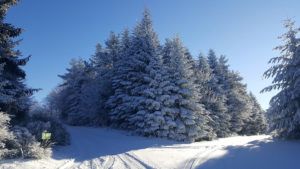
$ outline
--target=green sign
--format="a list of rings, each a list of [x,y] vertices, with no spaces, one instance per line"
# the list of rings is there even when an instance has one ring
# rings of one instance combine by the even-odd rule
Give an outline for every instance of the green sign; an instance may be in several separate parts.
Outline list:
[[[51,138],[51,133],[47,132],[43,132],[42,135],[42,140],[50,140]]]

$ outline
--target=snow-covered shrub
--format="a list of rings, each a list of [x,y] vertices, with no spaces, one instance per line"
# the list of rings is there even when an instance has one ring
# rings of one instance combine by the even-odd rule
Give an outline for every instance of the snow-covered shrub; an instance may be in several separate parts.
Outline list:
[[[9,115],[2,112],[0,112],[0,159],[9,157],[10,156],[14,156],[13,154],[17,153],[16,152],[7,148],[7,144],[12,141],[14,140],[14,136],[13,136],[12,132],[10,132],[8,128],[9,122],[10,120]]]
[[[50,117],[44,114],[36,114],[32,116],[26,126],[28,129],[35,137],[39,142],[43,141],[41,140],[42,132],[46,130],[52,134],[51,137],[51,142],[56,145],[66,145],[70,144],[70,136],[68,132],[66,130],[62,123],[58,122],[58,120]]]
[[[16,154],[17,156],[25,158],[33,158],[38,159],[50,157],[52,152],[50,148],[42,148],[39,142],[36,141],[35,137],[31,134],[27,128],[19,126],[15,126],[13,129],[13,133],[15,137],[14,141],[11,144],[14,148],[18,150]]]

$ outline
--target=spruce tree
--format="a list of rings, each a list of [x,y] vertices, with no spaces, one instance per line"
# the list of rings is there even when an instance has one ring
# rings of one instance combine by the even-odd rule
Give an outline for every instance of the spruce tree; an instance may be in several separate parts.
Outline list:
[[[129,35],[129,31],[126,29],[123,33],[121,38],[119,58],[116,61],[112,78],[112,88],[113,94],[109,98],[105,105],[110,109],[109,117],[111,121],[111,125],[118,127],[124,128],[128,128],[128,117],[134,113],[133,108],[130,103],[131,99],[131,95],[130,90],[132,87],[132,79],[127,75],[133,71],[131,65],[131,38],[133,38]]]
[[[197,84],[195,84],[194,69],[191,59],[193,59],[188,55],[187,50],[182,44],[179,38],[174,38],[176,39],[168,40],[165,44],[163,58],[163,62],[172,82],[174,86],[173,97],[175,98],[174,105],[175,112],[177,112],[176,123],[176,129],[175,131],[179,138],[181,138],[184,140],[193,140],[191,141],[206,139],[210,139],[214,136],[211,128],[208,124],[210,121],[209,113],[200,102],[201,99],[200,94],[197,90]]]
[[[265,111],[263,111],[257,100],[253,94],[250,91],[249,96],[251,106],[250,109],[250,114],[247,119],[244,119],[244,125],[243,130],[241,133],[248,135],[262,134],[266,133],[267,129],[267,123],[265,115]]]
[[[63,79],[63,83],[59,86],[63,88],[62,95],[64,96],[62,112],[62,116],[66,122],[72,125],[80,125],[87,124],[90,122],[89,115],[82,105],[84,100],[83,97],[85,93],[83,93],[83,88],[89,81],[90,80],[88,75],[87,66],[88,63],[80,59],[77,60],[73,59],[70,63],[71,67],[67,69],[67,73],[63,75],[58,75]]]
[[[153,29],[149,11],[145,9],[143,18],[134,29],[130,44],[130,55],[125,63],[127,70],[127,80],[124,82],[132,84],[125,94],[123,99],[125,102],[121,103],[118,107],[129,104],[130,106],[125,115],[125,123],[127,128],[133,128],[138,133],[145,135],[152,135],[159,136],[162,128],[165,124],[165,120],[161,111],[162,107],[161,101],[159,99],[163,92],[159,85],[161,84],[163,79],[161,73],[159,50],[159,42],[156,34]]]
[[[106,103],[113,94],[114,90],[112,84],[113,78],[115,75],[116,69],[116,65],[120,57],[120,43],[119,36],[112,32],[111,31],[109,38],[105,41],[105,45],[104,49],[100,44],[97,44],[96,49],[95,55],[91,59],[91,61],[95,75],[95,77],[92,88],[94,88],[94,91],[91,91],[91,94],[95,93],[93,97],[97,98],[96,100],[95,109],[99,116],[99,124],[108,124],[108,114],[110,110]]]
[[[210,80],[208,82],[209,89],[207,91],[207,95],[205,104],[207,109],[211,112],[211,115],[210,115],[213,120],[211,124],[218,137],[226,137],[230,135],[231,134],[230,127],[230,115],[228,112],[228,108],[226,104],[227,102],[227,97],[225,87],[225,83],[224,79],[225,75],[223,69],[225,65],[221,66],[218,58],[213,50],[210,50],[207,57],[210,68],[212,73],[211,74]]]
[[[232,71],[231,71],[229,72],[228,73],[228,77],[227,81],[228,89],[227,98],[228,98],[227,102],[228,112],[229,113],[231,117],[230,121],[231,125],[231,131],[234,133],[243,134],[245,134],[241,132],[245,123],[246,119],[251,115],[251,106],[248,94],[246,89],[246,85],[242,83],[243,78],[236,72]]]
[[[294,22],[287,20],[284,26],[287,28],[287,32],[280,37],[284,42],[284,44],[279,46],[274,49],[280,51],[280,55],[276,57],[270,59],[269,63],[273,65],[264,73],[264,77],[269,78],[273,78],[272,85],[269,86],[263,89],[262,92],[267,92],[273,90],[278,90],[279,92],[271,99],[270,103],[270,107],[268,110],[268,115],[270,122],[270,129],[277,131],[278,135],[282,137],[293,138],[300,138],[300,39],[296,37],[300,29],[294,27]]]
[[[15,40],[21,33],[21,29],[14,26],[4,21],[8,8],[14,5],[19,1],[15,0],[6,0],[0,2],[0,25],[1,29],[0,34],[0,63],[3,67],[3,72],[0,79],[3,86],[3,90],[1,91],[1,95],[5,95],[6,97],[0,99],[0,110],[12,115],[12,122],[14,123],[22,121],[26,115],[29,106],[27,102],[29,97],[36,90],[28,88],[24,83],[24,80],[27,74],[22,70],[21,66],[25,66],[30,57],[22,58],[20,51],[14,49],[20,42]]]

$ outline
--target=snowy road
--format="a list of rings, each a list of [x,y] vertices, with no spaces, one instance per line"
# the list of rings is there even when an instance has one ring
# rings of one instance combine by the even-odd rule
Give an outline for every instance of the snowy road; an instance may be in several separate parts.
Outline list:
[[[4,161],[0,162],[0,169],[73,169],[121,169],[125,168],[140,169],[148,168],[167,169],[190,169],[194,168],[205,169],[241,169],[255,168],[258,169],[277,169],[286,168],[291,169],[299,167],[300,145],[300,141],[273,141],[267,135],[244,137],[240,136],[216,140],[214,141],[185,144],[162,139],[138,137],[139,136],[129,136],[126,132],[104,128],[67,127],[71,135],[72,143],[70,146],[56,148],[51,159],[35,160],[30,160]]]

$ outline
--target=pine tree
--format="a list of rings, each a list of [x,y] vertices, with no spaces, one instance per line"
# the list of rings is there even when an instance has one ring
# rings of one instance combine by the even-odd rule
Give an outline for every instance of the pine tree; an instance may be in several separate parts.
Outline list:
[[[0,2],[0,25],[1,29],[0,36],[0,63],[3,67],[3,72],[0,79],[2,85],[4,90],[1,91],[1,95],[6,97],[0,99],[0,110],[12,115],[12,122],[14,123],[19,122],[23,120],[25,116],[29,106],[27,102],[28,98],[35,90],[27,88],[24,81],[26,74],[20,67],[23,66],[29,61],[29,57],[24,58],[20,58],[21,54],[20,51],[14,49],[20,42],[15,40],[21,33],[21,29],[15,27],[9,23],[5,23],[5,19],[6,13],[9,7],[16,4],[19,1],[15,0],[6,0]]]
[[[227,101],[228,113],[229,113],[231,117],[230,121],[231,125],[231,131],[234,133],[243,134],[245,134],[241,132],[245,123],[246,119],[251,115],[251,106],[248,94],[246,89],[246,85],[242,83],[243,78],[236,72],[232,71],[231,70],[228,74],[227,84],[228,86],[228,91],[227,96],[228,100]]]
[[[133,128],[138,133],[145,135],[158,135],[160,127],[165,122],[160,111],[161,105],[158,99],[161,92],[158,86],[160,84],[157,80],[161,80],[160,76],[159,55],[159,44],[157,36],[153,29],[149,12],[145,10],[143,18],[135,28],[132,35],[130,45],[130,57],[124,57],[128,59],[122,68],[126,67],[127,77],[125,82],[123,81],[120,83],[130,83],[131,85],[127,91],[122,97],[122,103],[116,106],[115,110],[119,109],[124,110],[123,106],[131,105],[125,113],[121,112],[122,117],[125,128]]]
[[[281,56],[275,57],[270,59],[269,63],[273,65],[264,73],[264,77],[269,78],[273,78],[272,85],[268,86],[261,91],[265,92],[273,90],[279,90],[279,92],[271,99],[270,103],[270,107],[268,111],[268,116],[270,119],[270,129],[277,131],[278,135],[282,137],[293,138],[300,138],[300,72],[300,39],[296,37],[300,29],[298,28],[294,28],[294,24],[295,23],[288,19],[284,26],[289,30],[280,37],[284,42],[284,44],[275,48],[276,50],[280,51]]]
[[[211,112],[211,115],[210,115],[213,120],[211,124],[218,137],[226,137],[230,135],[231,134],[230,127],[230,115],[228,112],[228,108],[226,104],[227,100],[227,98],[225,88],[225,83],[224,79],[225,75],[223,69],[225,65],[221,66],[218,58],[213,50],[210,50],[208,54],[208,62],[212,73],[211,74],[210,80],[208,82],[209,89],[207,91],[207,95],[205,104],[207,109]]]
[[[247,119],[244,120],[244,125],[243,130],[241,133],[248,135],[262,134],[266,133],[267,129],[267,123],[265,115],[265,111],[263,111],[257,100],[253,94],[250,91],[249,96],[251,106],[250,110],[250,114]]]
[[[198,63],[195,68],[196,76],[195,74],[196,79],[195,83],[197,84],[197,88],[198,92],[202,95],[200,102],[201,103],[206,106],[210,101],[209,97],[212,92],[209,83],[212,77],[212,71],[208,63],[208,61],[206,57],[201,54],[200,54],[198,58]]]
[[[83,90],[84,85],[88,83],[90,79],[87,73],[88,73],[86,67],[87,67],[87,63],[81,59],[76,60],[74,58],[70,63],[71,67],[67,70],[68,72],[63,75],[58,76],[63,79],[63,84],[61,84],[61,87],[65,89],[62,92],[63,96],[65,96],[62,111],[62,116],[69,124],[74,125],[80,125],[89,123],[89,116],[84,108],[82,104],[83,104],[84,99],[83,98],[84,95]]]
[[[176,128],[175,133],[179,136],[176,136],[184,140],[192,140],[211,139],[213,136],[212,130],[208,124],[210,120],[208,113],[200,102],[201,98],[197,89],[197,84],[195,84],[194,69],[191,59],[193,59],[188,55],[186,47],[184,48],[179,38],[176,38],[172,40],[167,40],[164,49],[163,62],[169,74],[170,78],[175,90],[173,91],[174,103],[175,112],[177,112],[176,123]]]
[[[104,124],[108,123],[108,118],[109,108],[106,104],[110,96],[112,96],[114,91],[112,85],[112,81],[115,74],[117,61],[119,60],[120,54],[120,48],[119,36],[112,32],[111,32],[109,37],[105,43],[105,48],[102,48],[100,44],[97,45],[95,55],[92,57],[91,62],[93,66],[95,77],[92,88],[94,88],[94,91],[91,90],[91,94],[93,94],[97,101],[96,100],[95,108],[99,115],[99,123]]]

